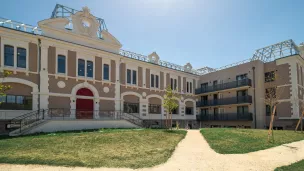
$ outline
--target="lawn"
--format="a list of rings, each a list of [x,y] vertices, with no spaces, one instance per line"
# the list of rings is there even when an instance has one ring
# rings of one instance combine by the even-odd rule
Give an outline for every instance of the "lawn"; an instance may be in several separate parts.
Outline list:
[[[303,171],[304,167],[304,160],[300,161],[296,163],[292,164],[288,166],[286,166],[280,167],[275,169],[275,171]]]
[[[0,163],[25,164],[37,164],[63,166],[98,167],[117,167],[136,168],[151,167],[166,162],[173,152],[176,146],[186,135],[186,131],[177,131],[155,130],[146,129],[138,130],[129,130],[119,129],[117,130],[104,130],[91,132],[67,133],[56,133],[40,135],[36,135],[13,138],[5,137],[0,138],[0,149],[1,153],[0,158]]]
[[[201,132],[209,144],[212,149],[219,153],[226,154],[235,154],[246,153],[265,149],[296,141],[303,140],[304,138],[304,134],[299,132],[280,130],[274,131],[274,135],[275,141],[274,143],[267,143],[267,131],[269,130],[247,129],[211,128],[205,128],[200,130]]]

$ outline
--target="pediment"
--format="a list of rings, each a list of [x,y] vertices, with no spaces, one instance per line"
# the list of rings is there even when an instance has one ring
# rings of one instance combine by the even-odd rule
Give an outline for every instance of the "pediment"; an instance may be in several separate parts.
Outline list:
[[[148,56],[150,62],[152,63],[156,63],[157,64],[158,63],[160,58],[159,57],[157,53],[155,52],[154,52],[149,55]]]
[[[51,27],[57,29],[63,29],[67,26],[65,25],[68,25],[70,21],[66,18],[51,18],[53,19],[49,19],[43,20],[39,22],[38,23],[39,27],[41,28],[46,27],[44,26]]]
[[[83,11],[79,11],[76,13],[70,15],[70,18],[53,18],[41,21],[38,24],[42,31],[45,36],[74,43],[87,46],[112,52],[119,53],[119,51],[122,46],[120,42],[111,34],[106,30],[102,30],[98,28],[100,28],[100,24],[94,16],[92,15],[87,7],[83,7]]]
[[[122,46],[122,45],[112,34],[105,30],[104,30],[101,32],[103,40],[110,43],[118,45],[118,46]]]

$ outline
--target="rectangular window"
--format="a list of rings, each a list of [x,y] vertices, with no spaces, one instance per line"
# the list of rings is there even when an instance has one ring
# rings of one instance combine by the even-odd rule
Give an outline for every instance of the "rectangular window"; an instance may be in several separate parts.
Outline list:
[[[157,75],[155,75],[155,82],[156,88],[159,88],[159,76]]]
[[[9,103],[15,103],[16,101],[16,96],[12,95],[8,95],[6,96],[7,98],[6,102]]]
[[[1,95],[0,98],[0,104],[3,103],[7,102],[6,101],[6,95]]]
[[[24,96],[16,96],[16,103],[19,104],[23,104],[24,102],[23,103],[24,99]]]
[[[239,86],[247,84],[246,83],[247,78],[247,74],[243,74],[241,75],[237,75],[236,78],[236,86]]]
[[[266,72],[265,75],[265,82],[270,82],[275,81],[275,71],[270,71],[272,72]]]
[[[109,65],[108,64],[104,64],[103,67],[104,67],[103,70],[103,79],[105,80],[109,80]]]
[[[149,113],[152,114],[161,114],[161,105],[153,104],[149,104]]]
[[[210,110],[206,109],[201,109],[201,114],[204,115],[208,115],[209,112],[208,111]]]
[[[61,55],[58,55],[57,60],[57,71],[58,73],[62,73],[65,74],[66,72],[66,57]]]
[[[201,96],[201,102],[203,105],[207,105],[208,103],[208,95],[204,96]]]
[[[213,112],[214,116],[214,119],[218,120],[219,116],[219,108],[214,108]]]
[[[81,59],[78,59],[78,76],[85,76],[85,60]]]
[[[137,71],[133,70],[132,84],[136,85],[137,83]]]
[[[151,83],[151,87],[154,88],[159,88],[159,76],[157,75],[151,74],[151,80],[150,78]]]
[[[193,115],[193,108],[191,107],[186,107],[186,115]]]
[[[124,102],[124,112],[127,113],[139,113],[139,103],[132,103]]]
[[[93,62],[91,61],[87,61],[87,77],[93,78],[93,68],[94,70]]]
[[[237,114],[247,114],[248,112],[248,106],[238,106],[237,109]]]
[[[171,77],[171,88],[173,91],[173,79]]]
[[[192,82],[190,82],[190,93],[192,93]]]
[[[187,87],[186,92],[189,93],[189,82],[187,82]]]
[[[138,71],[134,70],[127,69],[127,83],[130,84],[136,85],[137,83],[137,72]]]
[[[22,48],[17,48],[17,67],[22,68],[26,68],[26,49]]]
[[[5,96],[1,96],[0,98],[1,102],[0,105],[0,109],[7,110],[32,110],[32,98],[31,96],[13,95],[7,95]]]
[[[151,74],[151,87],[155,88],[154,87],[154,74]]]
[[[14,47],[9,45],[5,45],[4,48],[4,65],[7,66],[14,66]]]
[[[177,90],[177,79],[174,79],[174,90]]]
[[[172,114],[178,114],[178,107],[172,110]]]
[[[208,87],[208,82],[206,83],[202,83],[201,86],[201,91],[203,92],[207,91]]]
[[[127,83],[130,84],[131,84],[131,70],[129,69],[127,69]]]

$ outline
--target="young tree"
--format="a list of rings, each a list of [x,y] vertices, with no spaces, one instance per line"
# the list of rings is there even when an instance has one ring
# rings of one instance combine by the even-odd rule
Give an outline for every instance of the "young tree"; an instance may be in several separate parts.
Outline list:
[[[293,102],[296,106],[297,107],[299,108],[299,114],[300,116],[295,129],[295,133],[297,131],[299,126],[302,126],[300,127],[301,129],[301,133],[303,133],[303,125],[304,109],[304,102],[299,100],[300,99],[295,97],[293,100]]]
[[[0,81],[0,97],[5,96],[5,92],[10,89],[12,88],[10,87],[12,86],[3,84],[3,79],[12,73],[8,71],[3,71],[5,72],[0,73],[1,80]]]
[[[164,99],[163,105],[167,112],[166,117],[166,127],[171,129],[172,127],[172,111],[178,107],[178,105],[176,101],[177,97],[178,99],[177,95],[175,95],[170,87],[168,86],[166,89]]]
[[[273,71],[269,73],[271,74],[265,75],[265,79],[267,87],[268,87],[265,92],[265,98],[263,99],[265,104],[268,105],[270,112],[271,116],[269,125],[268,136],[268,142],[270,142],[270,138],[271,136],[273,141],[274,141],[273,126],[274,118],[276,111],[277,106],[280,102],[280,97],[283,91],[283,87],[278,87],[276,81],[279,77],[276,72],[277,71]]]

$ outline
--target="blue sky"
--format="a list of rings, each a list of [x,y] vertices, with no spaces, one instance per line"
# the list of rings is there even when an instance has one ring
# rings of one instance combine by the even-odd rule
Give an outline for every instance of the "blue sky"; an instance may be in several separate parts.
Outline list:
[[[255,50],[288,39],[292,39],[298,44],[304,41],[304,34],[302,33],[304,26],[304,1],[298,0],[289,1],[285,0],[183,0],[111,0],[107,1],[95,0],[50,0],[46,1],[42,0],[29,0],[23,1],[17,0],[1,1],[0,17],[6,18],[37,26],[37,22],[50,17],[56,3],[80,10],[84,6],[88,6],[92,14],[105,20],[108,29],[123,45],[123,49],[147,55],[156,50],[161,59],[182,65],[188,62],[192,64],[194,68],[199,68],[205,66],[216,68],[246,59],[251,58]]]

